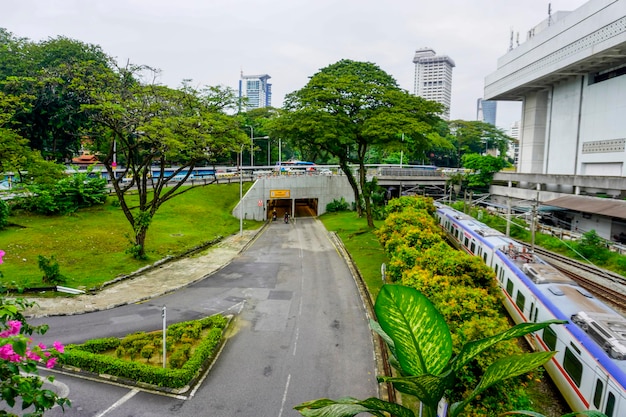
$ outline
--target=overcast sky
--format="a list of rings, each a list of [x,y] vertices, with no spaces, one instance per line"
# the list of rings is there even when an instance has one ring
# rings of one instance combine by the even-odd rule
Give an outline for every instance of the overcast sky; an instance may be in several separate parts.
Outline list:
[[[121,63],[145,64],[162,70],[161,83],[177,88],[183,79],[192,79],[195,85],[221,85],[237,88],[240,73],[271,75],[273,107],[281,107],[284,95],[303,87],[311,76],[321,69],[344,58],[374,63],[395,78],[403,89],[413,92],[414,66],[412,61],[416,48],[427,47],[454,60],[451,119],[476,120],[476,100],[483,95],[484,77],[496,70],[498,58],[508,51],[511,31],[519,34],[520,44],[526,39],[526,32],[547,17],[549,2],[553,12],[576,9],[587,1],[579,0],[264,0],[1,0],[0,25],[17,36],[37,41],[63,36],[98,45]],[[519,119],[519,105],[499,102],[497,126],[508,130],[512,122]]]

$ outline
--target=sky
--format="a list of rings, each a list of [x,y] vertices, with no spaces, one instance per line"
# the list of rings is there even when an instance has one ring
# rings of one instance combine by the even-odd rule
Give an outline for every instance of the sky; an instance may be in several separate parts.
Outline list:
[[[172,87],[179,87],[184,79],[190,79],[195,87],[221,85],[237,89],[240,75],[267,74],[271,76],[273,107],[281,107],[285,95],[303,87],[311,76],[323,68],[342,59],[371,62],[395,78],[401,88],[413,93],[415,66],[412,61],[416,49],[427,47],[434,49],[438,55],[448,55],[455,63],[452,85],[451,119],[476,120],[476,100],[483,95],[485,77],[497,70],[497,60],[508,51],[512,32],[514,41],[525,42],[527,31],[548,17],[549,3],[553,12],[574,10],[588,1],[581,0],[293,0],[2,0],[0,26],[16,36],[37,42],[62,36],[97,45],[123,65],[129,62],[158,68],[161,72],[159,82]],[[496,125],[506,131],[520,118],[520,103],[498,102]]]

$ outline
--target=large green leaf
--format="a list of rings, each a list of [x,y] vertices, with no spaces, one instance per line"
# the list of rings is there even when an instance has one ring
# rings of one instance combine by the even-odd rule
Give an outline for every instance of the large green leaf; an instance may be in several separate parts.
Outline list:
[[[360,400],[350,397],[345,397],[337,400],[321,399],[306,402],[293,407],[303,415],[309,417],[351,417],[366,412],[376,416],[383,417],[388,416],[384,412],[388,413],[397,417],[415,417],[415,414],[410,410],[400,405],[384,401],[374,397],[369,398],[365,400]]]
[[[439,402],[444,395],[446,389],[452,388],[455,377],[451,374],[442,377],[426,374],[425,375],[405,377],[388,377],[378,376],[378,382],[391,382],[398,391],[415,396],[427,406],[436,409]]]
[[[509,378],[524,374],[542,365],[557,353],[550,351],[548,352],[539,352],[519,355],[515,355],[499,359],[488,367],[479,383],[474,390],[464,401],[455,403],[451,405],[449,416],[454,417],[458,416],[470,401],[488,388],[501,381]]]
[[[456,371],[460,369],[477,355],[486,349],[501,341],[524,336],[528,334],[542,329],[552,324],[564,324],[568,321],[554,320],[537,323],[521,323],[511,328],[506,331],[491,337],[470,342],[464,345],[458,355],[451,361],[451,370]]]
[[[452,342],[449,328],[441,315],[427,298],[417,290],[409,287],[397,285],[384,285],[381,289],[377,298],[375,306],[376,315],[382,329],[393,340],[398,360],[404,372],[409,375],[438,374],[444,369],[452,355]]]

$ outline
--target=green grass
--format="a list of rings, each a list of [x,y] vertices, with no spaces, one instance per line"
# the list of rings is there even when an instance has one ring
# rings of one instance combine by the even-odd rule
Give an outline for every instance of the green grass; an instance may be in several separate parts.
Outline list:
[[[239,231],[239,220],[229,213],[239,200],[239,184],[221,184],[193,189],[167,202],[158,210],[147,235],[146,248],[148,259],[144,261],[136,260],[124,252],[130,243],[128,236],[133,232],[121,209],[111,204],[117,199],[111,196],[105,205],[82,210],[67,216],[45,216],[19,212],[9,218],[10,226],[0,232],[0,248],[6,252],[1,269],[5,283],[15,282],[19,287],[39,287],[44,285],[41,280],[42,274],[37,265],[37,255],[54,256],[59,264],[61,273],[67,277],[66,286],[91,288],[118,276],[132,272],[167,256],[179,254],[190,248],[212,240],[219,236],[228,236]],[[244,221],[244,228],[259,228],[260,223],[252,221]]]
[[[373,230],[368,228],[366,219],[358,217],[355,212],[341,212],[339,213],[328,213],[321,216],[320,218],[327,230],[337,232],[347,250],[350,254],[360,271],[373,299],[377,297],[379,291],[383,284],[381,277],[381,264],[389,262],[380,243],[375,235]],[[384,222],[376,221],[374,226],[378,227]]]

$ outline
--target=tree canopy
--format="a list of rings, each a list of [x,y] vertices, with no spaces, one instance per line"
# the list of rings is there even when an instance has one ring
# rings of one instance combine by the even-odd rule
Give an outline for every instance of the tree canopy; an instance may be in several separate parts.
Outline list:
[[[437,135],[433,127],[440,119],[441,105],[410,94],[399,87],[395,79],[373,63],[353,61],[344,59],[321,70],[312,76],[303,88],[286,96],[283,112],[270,126],[274,136],[288,139],[294,144],[312,154],[323,152],[336,158],[341,168],[346,175],[353,189],[359,212],[364,208],[370,227],[373,227],[370,198],[371,190],[367,183],[365,163],[368,152],[374,147],[381,149],[406,147],[414,152],[422,152],[431,146],[431,135]]]

